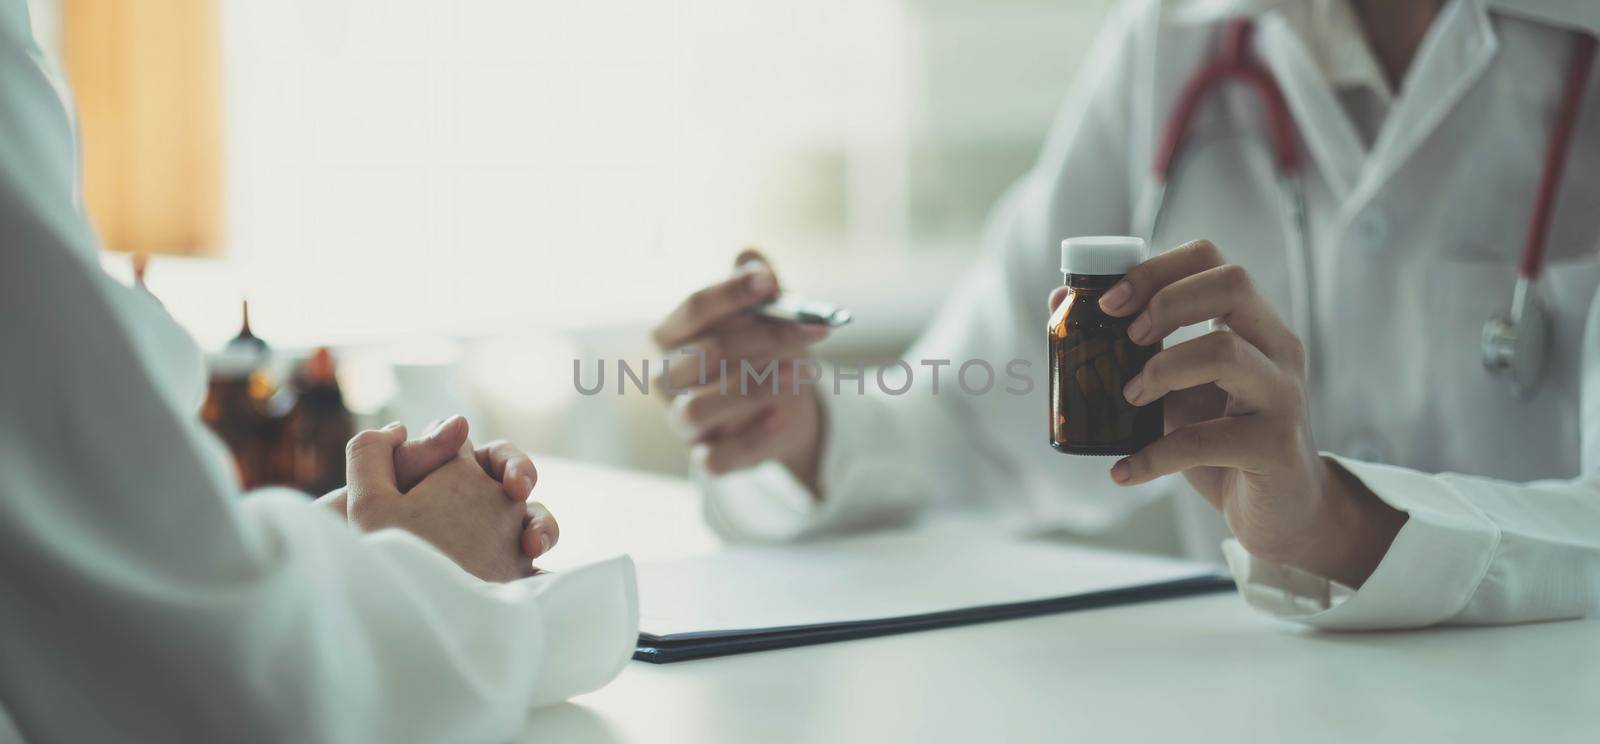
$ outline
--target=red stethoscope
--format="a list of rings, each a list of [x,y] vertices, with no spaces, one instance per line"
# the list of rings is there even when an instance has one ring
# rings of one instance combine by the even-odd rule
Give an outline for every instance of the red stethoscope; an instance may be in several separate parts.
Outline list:
[[[1287,254],[1296,329],[1307,349],[1315,349],[1311,292],[1309,235],[1304,196],[1299,181],[1301,166],[1298,131],[1282,92],[1272,74],[1251,49],[1254,23],[1248,18],[1228,22],[1220,52],[1200,68],[1186,84],[1165,127],[1153,162],[1154,189],[1145,212],[1145,234],[1153,240],[1165,205],[1167,187],[1183,143],[1200,106],[1215,89],[1228,82],[1242,83],[1255,95],[1265,112],[1268,139],[1278,175],[1283,211],[1291,225]],[[1556,118],[1548,139],[1541,176],[1528,228],[1509,314],[1488,320],[1482,334],[1482,358],[1487,370],[1509,378],[1514,392],[1521,398],[1533,392],[1543,367],[1549,323],[1535,300],[1534,289],[1542,272],[1549,224],[1586,84],[1596,55],[1596,38],[1582,33],[1570,64]]]

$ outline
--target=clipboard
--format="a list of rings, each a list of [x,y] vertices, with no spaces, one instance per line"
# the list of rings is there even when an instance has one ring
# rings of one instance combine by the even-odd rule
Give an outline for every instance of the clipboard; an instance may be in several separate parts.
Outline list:
[[[1212,565],[1047,542],[995,537],[977,539],[945,533],[904,533],[790,546],[733,548],[713,555],[638,567],[642,628],[633,658],[657,664],[883,636],[1128,604],[1230,590],[1234,582]]]

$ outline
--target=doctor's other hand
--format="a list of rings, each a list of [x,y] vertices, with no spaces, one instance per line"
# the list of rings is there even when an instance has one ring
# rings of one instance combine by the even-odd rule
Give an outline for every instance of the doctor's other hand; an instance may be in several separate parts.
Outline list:
[[[654,329],[653,339],[670,361],[666,373],[654,380],[658,390],[671,397],[670,419],[675,430],[693,446],[692,456],[710,472],[719,475],[774,459],[782,463],[813,493],[817,493],[817,463],[822,432],[821,411],[813,385],[795,385],[797,360],[810,360],[809,347],[827,336],[827,328],[760,317],[752,309],[779,296],[780,285],[765,257],[752,248],[739,253],[731,277],[692,293]],[[761,376],[769,367],[778,380]]]
[[[527,493],[509,498],[497,475],[503,479],[520,452],[509,445],[493,445],[474,451],[464,447],[459,455],[439,466],[408,491],[400,492],[395,470],[396,452],[405,441],[405,427],[393,423],[384,429],[364,431],[352,439],[347,449],[348,516],[351,524],[367,533],[395,526],[422,537],[468,572],[486,581],[508,581],[534,574],[530,556],[545,553],[560,534],[554,519],[542,505],[525,502]],[[514,471],[511,480],[521,480]]]
[[[1358,588],[1375,569],[1407,517],[1382,501],[1336,462],[1320,455],[1313,443],[1305,387],[1305,352],[1301,341],[1257,290],[1246,269],[1226,262],[1218,247],[1204,240],[1187,243],[1143,262],[1102,296],[1100,306],[1109,315],[1134,318],[1127,328],[1130,339],[1141,345],[1156,344],[1182,326],[1212,321],[1212,332],[1161,350],[1124,387],[1124,398],[1138,406],[1164,398],[1166,436],[1112,466],[1110,476],[1122,486],[1143,483],[1165,474],[1181,472],[1196,491],[1222,513],[1238,541],[1258,558],[1296,567]]]

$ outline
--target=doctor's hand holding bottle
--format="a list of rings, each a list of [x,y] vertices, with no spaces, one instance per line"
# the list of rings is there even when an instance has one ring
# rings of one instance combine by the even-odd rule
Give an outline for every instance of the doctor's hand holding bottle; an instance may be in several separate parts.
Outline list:
[[[653,340],[671,361],[666,374],[654,381],[657,389],[670,396],[672,425],[693,447],[692,456],[710,472],[718,475],[773,459],[783,464],[813,493],[817,492],[818,461],[823,428],[821,410],[813,385],[795,386],[796,360],[809,358],[809,347],[827,336],[828,328],[760,317],[752,310],[779,296],[779,282],[765,258],[754,249],[745,249],[736,258],[732,276],[692,293],[653,330]],[[759,376],[770,366],[777,376],[777,383]]]
[[[1112,465],[1109,476],[1122,486],[1144,483],[1162,475],[1181,472],[1196,491],[1221,512],[1240,543],[1254,555],[1358,587],[1373,573],[1407,516],[1389,506],[1335,462],[1319,455],[1312,438],[1305,392],[1305,353],[1301,342],[1256,289],[1246,269],[1227,262],[1214,244],[1201,239],[1175,248],[1134,267],[1100,298],[1101,309],[1113,317],[1134,317],[1127,330],[1131,341],[1148,347],[1182,327],[1209,321],[1219,326],[1210,333],[1160,350],[1123,389],[1124,398],[1137,406],[1164,399],[1166,436]],[[1065,287],[1051,294],[1052,311],[1065,297]]]

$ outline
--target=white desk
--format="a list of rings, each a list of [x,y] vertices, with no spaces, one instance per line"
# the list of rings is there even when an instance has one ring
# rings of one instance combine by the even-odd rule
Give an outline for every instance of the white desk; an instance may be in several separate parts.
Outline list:
[[[659,666],[632,662],[616,681],[597,692],[531,716],[527,742],[813,742],[1168,741],[1269,742],[1476,741],[1495,742],[1600,741],[1600,621],[1590,620],[1495,628],[1449,628],[1412,632],[1351,634],[1318,633],[1257,615],[1232,594],[1217,595]],[[715,548],[715,540],[698,521],[696,494],[682,481],[612,471],[565,462],[542,460],[539,493],[561,521],[563,534],[552,569],[633,544],[636,560],[658,560]]]

